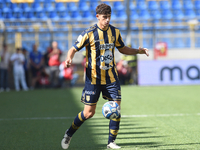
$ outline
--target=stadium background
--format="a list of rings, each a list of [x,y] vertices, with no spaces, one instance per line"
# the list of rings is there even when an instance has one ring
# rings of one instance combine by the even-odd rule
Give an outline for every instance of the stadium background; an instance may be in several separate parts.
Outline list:
[[[122,36],[125,42],[135,47],[141,46],[148,47],[150,51],[150,56],[138,55],[139,85],[172,85],[177,84],[182,86],[121,86],[123,95],[122,108],[122,119],[120,127],[120,131],[116,143],[122,146],[122,150],[129,150],[182,149],[200,149],[200,136],[199,131],[200,125],[199,112],[200,100],[200,85],[190,86],[183,86],[183,84],[199,84],[200,76],[200,50],[200,35],[199,22],[200,0],[159,0],[155,1],[141,0],[126,0],[118,2],[108,2],[112,7],[114,11],[112,15],[112,23],[121,29]],[[84,106],[80,101],[82,87],[67,89],[47,89],[31,90],[27,92],[15,92],[14,90],[0,93],[0,150],[14,149],[19,150],[53,150],[61,149],[60,142],[67,127],[70,126],[76,114],[82,110]],[[6,0],[0,0],[0,51],[4,42],[8,44],[9,52],[14,52],[16,47],[26,47],[30,52],[33,43],[38,43],[40,51],[45,52],[46,48],[52,40],[57,40],[61,49],[64,54],[76,39],[78,34],[85,28],[97,21],[93,13],[93,19],[76,18],[71,19],[73,12],[71,8],[83,15],[81,8],[77,5],[83,3],[87,13],[94,12],[94,8],[102,1],[90,0],[82,0],[71,4],[76,4],[76,7],[71,6],[67,7],[71,2],[58,3],[52,0],[37,0],[33,3],[25,3],[13,4]],[[109,120],[102,117],[101,108],[105,102],[101,96],[97,106],[95,117],[85,123],[74,137],[70,144],[70,149],[93,150],[105,150],[107,141]],[[167,48],[163,54],[160,50],[156,58],[154,56],[154,52],[157,42],[167,42]],[[81,52],[76,54],[74,61],[78,65],[83,57]],[[122,58],[116,49],[116,60]],[[163,73],[162,80],[160,80],[159,69]],[[66,7],[54,8],[63,4]],[[13,78],[11,75],[9,78],[12,83]],[[83,68],[80,68],[80,73],[83,73]],[[160,69],[169,67],[169,70]],[[130,25],[126,24],[130,19]],[[130,16],[126,15],[129,11]],[[36,16],[39,12],[40,16]],[[60,14],[59,11],[64,12]]]
[[[198,50],[200,47],[200,26],[199,22],[200,16],[200,0],[117,0],[106,1],[102,0],[43,0],[0,0],[0,46],[2,47],[3,43],[6,43],[10,52],[14,52],[16,47],[23,47],[30,51],[32,50],[32,46],[35,42],[38,46],[39,51],[45,53],[47,48],[53,40],[57,41],[60,49],[65,53],[61,59],[64,60],[68,49],[71,47],[80,33],[89,26],[96,23],[95,13],[95,9],[98,4],[102,2],[109,4],[112,8],[112,16],[111,23],[120,29],[123,38],[126,43],[132,45],[132,47],[147,47],[150,51],[150,57],[142,56],[138,56],[138,62],[146,61],[155,62],[154,52],[155,46],[158,42],[164,42],[168,45],[166,49],[167,54],[161,57],[158,56],[156,60],[156,64],[163,60],[168,60],[170,61],[165,63],[174,63],[170,60],[190,59],[191,60],[200,58],[200,51]],[[197,68],[191,76],[197,76],[198,81],[200,80],[198,61],[195,62],[196,68]],[[82,53],[77,53],[74,62],[79,65],[83,58]],[[116,62],[120,61],[121,55],[116,49]],[[139,68],[139,78],[140,76],[140,70],[145,70]],[[187,82],[187,84],[193,84],[193,82]],[[176,76],[176,72],[172,75]],[[80,66],[78,69],[82,69]],[[170,82],[166,84],[172,84]],[[195,82],[196,85],[199,82]],[[140,79],[142,80],[143,75]]]

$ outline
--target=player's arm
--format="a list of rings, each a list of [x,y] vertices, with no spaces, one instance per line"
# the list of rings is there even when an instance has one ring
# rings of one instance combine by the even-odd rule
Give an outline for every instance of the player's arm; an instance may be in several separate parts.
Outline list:
[[[77,40],[73,46],[68,52],[67,57],[65,61],[65,63],[66,67],[70,67],[72,62],[72,60],[76,52],[80,50],[85,46],[89,44],[89,40],[88,35],[84,30],[81,34],[81,35],[78,36]]]
[[[71,49],[70,47],[70,50],[68,52],[67,57],[65,61],[65,63],[66,67],[70,67],[72,62],[72,60],[74,56],[77,51],[73,46]]]
[[[117,49],[123,54],[129,55],[142,54],[147,54],[145,55],[149,56],[149,52],[147,51],[150,51],[146,48],[143,48],[139,47],[138,49],[132,48],[125,46],[122,48]]]

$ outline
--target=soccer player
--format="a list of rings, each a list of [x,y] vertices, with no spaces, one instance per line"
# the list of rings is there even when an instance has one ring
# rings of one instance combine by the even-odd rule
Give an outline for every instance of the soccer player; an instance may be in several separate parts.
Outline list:
[[[145,54],[149,57],[148,49],[139,47],[139,49],[130,48],[124,45],[119,29],[109,24],[111,17],[111,8],[109,5],[102,3],[96,7],[96,16],[99,22],[88,29],[82,32],[73,46],[68,52],[67,57],[65,61],[67,68],[72,64],[72,60],[76,52],[83,48],[85,45],[86,49],[86,75],[85,86],[83,90],[81,100],[84,104],[84,110],[77,115],[71,125],[69,129],[65,132],[64,137],[61,142],[62,149],[66,149],[69,147],[70,141],[73,135],[84,122],[95,114],[96,105],[98,101],[101,92],[102,92],[103,98],[108,100],[117,102],[120,106],[121,100],[121,90],[117,72],[116,65],[114,57],[115,47],[123,54],[129,55],[140,54]],[[122,148],[114,142],[118,133],[121,115],[116,119],[110,120],[109,127],[109,132],[108,143],[107,148],[116,149]]]

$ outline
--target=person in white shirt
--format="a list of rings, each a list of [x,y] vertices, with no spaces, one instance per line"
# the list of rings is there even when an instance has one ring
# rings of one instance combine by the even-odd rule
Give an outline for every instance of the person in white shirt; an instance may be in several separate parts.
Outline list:
[[[28,89],[25,79],[25,75],[23,66],[25,59],[24,55],[22,54],[22,50],[18,48],[17,47],[16,53],[12,54],[11,58],[10,59],[13,64],[13,72],[15,87],[16,91],[19,91],[20,89],[19,83],[21,83],[22,87],[24,91],[27,91]]]
[[[9,85],[8,82],[8,77],[9,65],[10,55],[8,51],[7,50],[7,45],[3,45],[3,51],[0,51],[0,71],[1,75],[0,76],[1,76],[0,83],[0,92],[1,92],[5,91],[3,90],[10,91]]]

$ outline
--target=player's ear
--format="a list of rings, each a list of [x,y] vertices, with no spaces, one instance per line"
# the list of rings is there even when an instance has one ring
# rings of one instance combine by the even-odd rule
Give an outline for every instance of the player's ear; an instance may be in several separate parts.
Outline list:
[[[96,18],[99,19],[99,14],[96,14]]]

